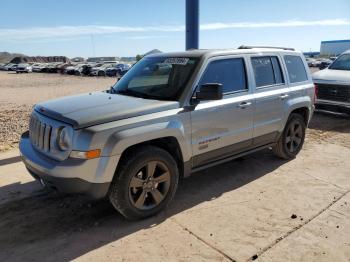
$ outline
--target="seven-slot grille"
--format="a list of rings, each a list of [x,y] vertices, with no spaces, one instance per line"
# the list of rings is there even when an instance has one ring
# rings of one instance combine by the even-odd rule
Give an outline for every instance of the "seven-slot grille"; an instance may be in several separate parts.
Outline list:
[[[318,90],[318,98],[321,99],[339,101],[347,102],[350,101],[350,86],[342,85],[321,84],[317,84]]]
[[[52,133],[52,126],[42,122],[38,119],[36,117],[32,116],[30,120],[29,129],[29,134],[30,140],[33,145],[40,150],[44,151],[49,152],[51,148],[51,142],[50,144]]]

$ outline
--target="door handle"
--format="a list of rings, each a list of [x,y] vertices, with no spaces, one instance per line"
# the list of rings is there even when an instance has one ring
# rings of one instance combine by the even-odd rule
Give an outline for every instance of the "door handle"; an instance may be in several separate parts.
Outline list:
[[[244,109],[248,107],[253,103],[250,102],[243,102],[238,105],[236,106],[239,108]]]
[[[283,101],[286,97],[287,98],[290,96],[288,94],[284,94],[280,95],[280,97]]]

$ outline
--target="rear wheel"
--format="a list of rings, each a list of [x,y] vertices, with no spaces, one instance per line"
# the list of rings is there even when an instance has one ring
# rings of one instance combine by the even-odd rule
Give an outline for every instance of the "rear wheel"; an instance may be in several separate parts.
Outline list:
[[[177,188],[179,174],[176,162],[168,152],[160,148],[150,146],[141,148],[129,156],[125,157],[118,170],[111,185],[109,196],[110,201],[115,208],[124,216],[129,219],[139,219],[154,215],[160,211],[168,205],[172,199]]]
[[[273,152],[279,157],[285,159],[293,159],[300,151],[303,145],[305,137],[305,131],[306,127],[304,119],[301,115],[292,113],[288,120],[284,130],[277,143],[275,147],[273,147]]]
[[[105,73],[103,71],[99,71],[98,74],[98,76],[105,76]]]

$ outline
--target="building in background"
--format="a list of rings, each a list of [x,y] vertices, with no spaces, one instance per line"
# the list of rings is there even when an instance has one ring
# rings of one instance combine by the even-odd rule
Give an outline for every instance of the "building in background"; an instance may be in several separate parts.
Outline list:
[[[332,41],[322,41],[321,43],[320,52],[321,56],[337,56],[345,51],[350,49],[350,40],[334,40]]]

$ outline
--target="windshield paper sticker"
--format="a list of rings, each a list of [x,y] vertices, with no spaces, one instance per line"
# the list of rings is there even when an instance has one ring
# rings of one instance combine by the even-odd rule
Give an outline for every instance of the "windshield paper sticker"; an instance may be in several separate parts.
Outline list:
[[[179,65],[187,65],[187,64],[189,60],[189,58],[168,58],[162,63],[166,64]]]

